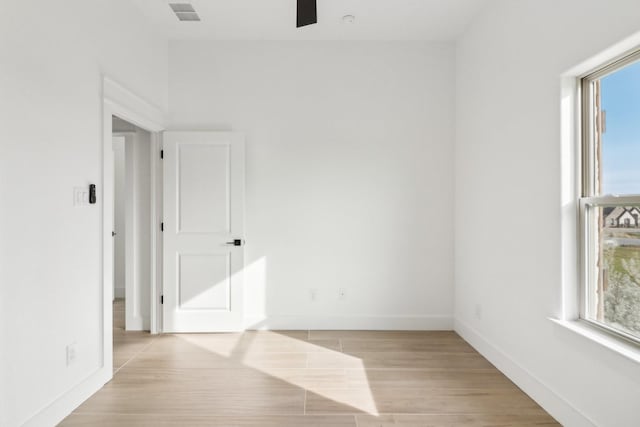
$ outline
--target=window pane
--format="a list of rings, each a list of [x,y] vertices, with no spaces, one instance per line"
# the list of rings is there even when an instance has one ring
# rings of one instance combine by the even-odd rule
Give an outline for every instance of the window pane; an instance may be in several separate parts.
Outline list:
[[[588,215],[590,223],[589,263],[591,267],[591,277],[587,300],[587,315],[590,320],[594,320],[633,336],[640,338],[640,206],[630,206],[622,207],[606,206],[589,208]]]
[[[596,131],[601,138],[601,151],[599,160],[601,172],[601,187],[596,189],[597,195],[608,194],[624,195],[633,194],[640,194],[640,169],[638,159],[640,159],[640,61],[627,66],[599,80],[600,101],[596,98],[596,104],[601,103],[602,114]]]

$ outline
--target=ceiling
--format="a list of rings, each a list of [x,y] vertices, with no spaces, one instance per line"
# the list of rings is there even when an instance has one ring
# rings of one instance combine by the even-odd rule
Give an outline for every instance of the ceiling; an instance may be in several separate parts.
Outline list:
[[[456,39],[488,0],[318,0],[318,24],[296,29],[296,0],[173,0],[173,2],[191,2],[202,21],[198,22],[179,22],[168,5],[169,0],[131,0],[169,39],[239,40],[419,40],[442,41]],[[345,24],[341,19],[345,15],[355,15],[355,23]]]

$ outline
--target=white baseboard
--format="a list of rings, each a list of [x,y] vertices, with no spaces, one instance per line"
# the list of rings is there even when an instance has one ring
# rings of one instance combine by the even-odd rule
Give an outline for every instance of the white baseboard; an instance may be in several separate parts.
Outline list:
[[[57,425],[59,423],[82,403],[105,385],[111,378],[107,369],[101,368],[86,379],[61,396],[53,402],[44,408],[22,425],[25,427],[48,427]]]
[[[564,426],[596,426],[596,424],[575,408],[565,399],[525,368],[512,359],[503,351],[492,344],[477,331],[461,320],[455,319],[455,331],[535,401]]]
[[[245,323],[246,329],[253,330],[453,330],[453,317],[441,315],[423,316],[346,316],[294,315],[271,315],[267,316],[245,316]]]
[[[123,299],[126,297],[126,289],[124,288],[120,288],[116,287],[115,289],[114,287],[114,298]]]

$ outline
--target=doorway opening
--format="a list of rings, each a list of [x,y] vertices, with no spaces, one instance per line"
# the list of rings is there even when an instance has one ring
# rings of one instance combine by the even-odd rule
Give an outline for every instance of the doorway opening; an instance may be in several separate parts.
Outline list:
[[[153,133],[112,114],[112,147],[113,195],[112,199],[113,213],[113,333],[114,369],[118,369],[127,362],[127,354],[121,350],[135,332],[137,339],[141,333],[158,332],[157,327],[152,330],[153,295],[156,264],[154,260],[157,252],[156,241],[153,237],[155,226],[155,216],[154,193],[158,187],[152,157],[157,153],[153,146]]]
[[[151,170],[150,165],[151,133],[115,116],[112,117],[114,172],[114,242],[113,246],[114,258],[114,301],[121,303],[119,308],[125,307],[124,329],[128,331],[150,331],[151,245],[150,233],[151,229]]]
[[[103,288],[102,301],[103,322],[102,345],[102,366],[100,370],[100,382],[104,384],[112,379],[114,371],[114,318],[120,327],[118,334],[145,334],[150,337],[162,330],[161,306],[162,282],[162,240],[160,234],[162,210],[162,188],[161,135],[165,128],[163,111],[105,75],[103,79],[102,140],[102,179],[98,191],[98,202],[102,204],[101,217],[101,272]],[[138,242],[147,241],[146,245],[149,250],[148,277],[140,287],[138,294],[127,291],[127,271],[126,250],[124,263],[114,244],[118,243],[121,251],[123,241],[116,242],[116,237],[122,238],[126,247],[127,226],[119,234],[114,223],[116,213],[114,188],[116,184],[115,172],[114,132],[116,137],[124,137],[124,141],[116,142],[116,148],[127,150],[127,137],[134,139],[138,137],[147,141],[149,146],[148,158],[149,172],[141,180],[149,184],[148,236]],[[143,303],[148,305],[148,317],[142,308],[132,314],[131,321],[127,322],[125,299],[129,299],[133,307],[142,307]],[[114,313],[114,297],[122,298],[119,302]],[[120,277],[115,278],[117,261]],[[137,332],[128,332],[124,329],[138,329]],[[129,272],[129,277],[136,270],[132,267]],[[142,148],[131,144],[134,150]],[[121,269],[124,264],[124,280]],[[135,298],[147,300],[135,302]],[[124,169],[127,159],[125,151]],[[134,171],[134,178],[139,171]],[[121,178],[119,185],[124,185]]]

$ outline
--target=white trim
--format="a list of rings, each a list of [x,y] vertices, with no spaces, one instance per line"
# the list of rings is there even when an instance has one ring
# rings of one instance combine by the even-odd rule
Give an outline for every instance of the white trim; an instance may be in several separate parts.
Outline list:
[[[599,329],[591,325],[585,321],[575,320],[564,320],[549,318],[549,320],[558,325],[606,348],[617,354],[637,363],[640,363],[640,347]]]
[[[606,195],[603,196],[585,197],[580,198],[580,202],[590,207],[596,207],[621,206],[640,206],[640,195],[626,195],[624,196]]]
[[[159,242],[157,226],[155,228],[157,218],[161,215],[156,204],[157,191],[162,192],[158,172],[159,163],[156,157],[160,139],[159,132],[164,130],[165,116],[161,109],[153,105],[108,77],[104,76],[103,81],[103,90],[105,117],[105,130],[104,137],[106,142],[107,135],[112,135],[111,116],[114,115],[151,133],[151,171],[152,175],[151,214],[151,233],[152,255],[151,259],[150,320],[149,328],[153,334],[161,331],[159,319],[161,315],[159,308],[158,290],[162,285],[156,271],[162,260],[157,257],[163,254],[155,250],[155,245]],[[111,319],[112,313],[109,313],[109,319],[104,321],[109,324],[109,333],[111,333]],[[111,311],[111,307],[105,309]],[[148,325],[141,325],[143,328]],[[108,351],[112,353],[112,348]]]
[[[151,281],[150,298],[150,334],[159,334],[162,330],[162,308],[160,304],[160,297],[162,290],[162,258],[163,254],[162,249],[162,238],[159,228],[162,221],[162,165],[160,160],[161,140],[161,136],[158,132],[151,133],[151,145],[150,152],[151,160],[150,167],[152,176],[151,179],[151,202],[150,235],[151,273],[150,277]]]
[[[605,64],[613,62],[626,56],[639,46],[640,46],[640,31],[634,34],[596,55],[566,71],[562,76],[580,78],[588,75]]]
[[[581,295],[579,283],[581,279],[580,258],[581,249],[579,238],[581,221],[579,221],[578,193],[581,179],[581,163],[579,159],[581,155],[581,122],[578,113],[581,107],[580,89],[579,80],[574,76],[564,76],[561,80],[561,197],[560,201],[561,227],[561,249],[562,283],[557,306],[553,313],[558,317],[564,318],[579,317],[581,305],[580,301]]]
[[[596,426],[595,422],[589,419],[555,391],[547,384],[510,357],[502,350],[488,341],[484,336],[461,320],[455,319],[455,330],[458,334],[512,381],[563,425],[572,426]]]
[[[102,296],[102,324],[103,330],[102,339],[102,363],[97,374],[109,381],[113,375],[113,261],[113,220],[114,204],[113,187],[114,183],[112,121],[112,113],[104,101],[103,106],[103,133],[100,163],[102,179],[99,188],[99,202],[103,204],[100,213],[101,232],[100,241],[100,277],[103,289]],[[69,408],[69,412],[76,408],[74,406]],[[85,399],[92,395],[88,394]]]
[[[23,424],[23,427],[35,427],[52,425],[56,425],[59,423],[90,396],[97,392],[101,388],[111,379],[111,375],[106,376],[103,369],[99,369],[88,377],[52,402]]]
[[[124,119],[128,122],[146,130],[152,132],[159,132],[164,130],[165,116],[161,109],[148,102],[114,81],[107,77],[103,77],[103,91],[104,103],[109,106],[112,114]]]
[[[281,315],[259,316],[245,315],[245,328],[249,330],[453,330],[453,317],[445,315],[387,316],[346,316],[342,315],[334,316],[310,315]]]
[[[582,197],[583,176],[584,159],[589,153],[584,153],[583,136],[585,129],[582,113],[584,106],[584,79],[595,76],[598,71],[607,68],[604,72],[611,72],[613,66],[621,61],[638,60],[628,55],[638,51],[640,44],[640,31],[594,56],[571,68],[561,75],[561,201],[561,227],[562,233],[561,244],[562,258],[561,262],[562,280],[559,302],[553,313],[554,322],[581,335],[592,338],[594,328],[587,327],[578,319],[587,317],[585,311],[587,305],[583,288],[591,281],[589,277],[590,271],[586,256],[592,252],[587,246],[589,242],[584,241],[583,236],[589,236],[586,205],[598,206],[603,204],[621,206],[637,204],[638,196],[612,196]],[[620,337],[619,345],[626,345],[626,341]],[[617,338],[608,336],[612,341]]]

